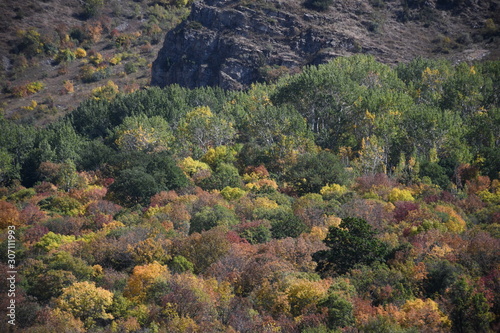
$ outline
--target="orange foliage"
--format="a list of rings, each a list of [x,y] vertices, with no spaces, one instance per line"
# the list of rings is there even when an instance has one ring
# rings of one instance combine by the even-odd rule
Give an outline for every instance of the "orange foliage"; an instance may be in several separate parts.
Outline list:
[[[176,192],[172,190],[173,191],[162,191],[154,195],[150,200],[150,205],[151,207],[160,206],[164,206],[168,204],[169,203],[176,201],[179,197]]]
[[[141,266],[136,266],[133,270],[132,274],[129,278],[126,286],[124,292],[124,296],[132,300],[141,302],[145,300],[146,295],[148,288],[152,286],[155,282],[161,279],[167,279],[170,277],[170,273],[167,267],[162,265],[157,262],[153,262],[153,263]]]
[[[435,207],[436,211],[447,215],[447,221],[444,222],[446,226],[449,231],[459,233],[463,232],[466,228],[466,223],[462,217],[451,207],[449,206],[445,206],[439,205]]]
[[[46,217],[46,213],[40,210],[39,207],[31,203],[28,203],[19,214],[19,219],[21,223],[27,225],[31,225],[39,223],[43,221]]]
[[[449,318],[439,310],[438,304],[434,301],[430,299],[423,300],[418,298],[414,300],[407,300],[405,304],[401,308],[401,310],[394,313],[394,316],[402,327],[411,327],[418,328],[419,331],[432,332],[449,332],[451,325]]]
[[[306,272],[313,272],[316,266],[316,262],[312,261],[312,255],[316,252],[325,249],[323,242],[315,238],[302,235],[295,239],[288,238],[277,240],[273,240],[266,244],[261,245],[263,249],[265,249],[282,260],[292,265],[296,270]]]
[[[128,252],[131,253],[132,257],[136,263],[141,264],[152,264],[155,262],[164,262],[170,260],[171,256],[167,254],[167,248],[171,242],[170,240],[148,238],[133,245],[128,245]]]
[[[69,196],[73,198],[78,200],[79,202],[84,204],[89,202],[103,199],[107,193],[107,188],[99,186],[92,185],[84,189],[70,189]]]
[[[87,35],[92,42],[95,43],[99,42],[101,39],[103,28],[100,21],[89,21],[84,24],[84,30]]]
[[[490,178],[487,176],[477,176],[479,177],[469,180],[467,180],[466,183],[467,192],[469,195],[474,194],[476,194],[482,191],[488,190],[491,184]]]
[[[19,226],[20,224],[19,213],[16,207],[12,204],[6,201],[0,201],[0,229],[4,229],[10,226]]]

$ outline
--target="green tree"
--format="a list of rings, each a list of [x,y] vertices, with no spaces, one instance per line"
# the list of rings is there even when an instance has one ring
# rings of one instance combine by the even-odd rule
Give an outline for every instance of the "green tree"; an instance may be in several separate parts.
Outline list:
[[[94,272],[91,266],[88,265],[82,258],[76,257],[65,251],[59,251],[51,256],[47,259],[48,263],[48,268],[52,270],[59,270],[71,272],[78,280],[86,280],[92,277]],[[52,233],[46,234],[48,235]]]
[[[215,169],[210,177],[203,179],[200,183],[201,187],[207,190],[215,190],[213,189],[223,190],[226,186],[237,188],[241,187],[242,181],[237,168],[231,164],[225,163],[220,163]]]
[[[388,248],[386,244],[375,237],[375,232],[369,224],[364,220],[360,218],[344,218],[338,227],[330,227],[329,232],[324,242],[329,249],[316,252],[312,257],[318,264],[317,271],[328,274],[334,272],[338,274],[343,274],[358,264],[369,265],[375,262],[383,262],[388,252]]]
[[[271,223],[271,234],[273,238],[277,238],[279,239],[289,237],[295,238],[299,236],[304,232],[308,230],[307,226],[297,217],[290,213],[278,214],[274,215],[274,217],[270,219]]]
[[[331,285],[326,296],[318,305],[328,308],[327,317],[328,327],[332,329],[349,326],[354,324],[354,307],[351,301],[352,297],[356,294],[356,288],[346,279],[336,279]]]
[[[457,281],[450,289],[447,294],[447,295],[452,303],[452,308],[450,318],[452,320],[453,330],[460,333],[473,332],[492,332],[490,324],[495,318],[494,314],[490,311],[490,307],[484,294],[475,288],[469,283],[465,277],[461,277]]]
[[[179,273],[190,272],[192,273],[194,269],[194,265],[189,260],[184,257],[180,255],[174,257],[168,265],[170,270],[174,273]]]
[[[176,135],[181,150],[188,152],[190,151],[195,154],[194,158],[199,158],[197,155],[206,153],[209,148],[230,144],[236,136],[236,132],[231,122],[218,115],[213,114],[209,107],[198,107],[185,115],[180,121]]]
[[[401,93],[404,88],[404,84],[390,67],[377,62],[372,56],[358,55],[350,57],[339,57],[324,65],[307,67],[299,74],[281,81],[271,99],[275,105],[291,105],[306,119],[310,129],[316,136],[316,141],[319,145],[330,148],[338,149],[343,146],[352,147],[356,146],[363,135],[363,127],[366,122],[363,116],[369,105],[366,101],[372,101],[372,105],[368,109],[371,113],[377,110],[389,112],[392,107],[378,107],[389,101],[386,106],[405,104],[407,99]]]
[[[352,303],[346,298],[338,293],[332,293],[330,292],[326,298],[318,305],[328,307],[328,325],[330,328],[345,327],[354,324],[354,307]]]
[[[104,6],[105,2],[104,0],[85,0],[81,1],[83,8],[83,13],[86,18],[90,18],[93,17],[98,16],[101,10]]]
[[[136,167],[131,169],[126,169],[120,172],[118,176],[110,187],[110,190],[113,192],[116,199],[124,204],[130,205],[139,204],[147,204],[149,198],[160,191],[157,183],[155,179],[151,174],[147,173],[145,169],[140,167]]]
[[[230,227],[237,224],[239,221],[235,213],[231,210],[223,206],[219,205],[212,206],[214,207],[205,206],[197,213],[192,217],[191,222],[189,233],[200,233],[203,231],[209,230],[217,226],[223,226]]]
[[[115,181],[110,187],[110,189],[118,200],[127,205],[140,204],[147,204],[151,196],[161,191],[174,190],[186,186],[188,182],[187,178],[169,154],[165,152],[161,152],[150,154],[143,152],[135,152],[118,153],[111,157],[109,163],[115,166],[119,169]]]
[[[149,118],[147,116],[140,114],[142,115],[129,117],[125,118],[120,126],[116,127],[114,135],[116,144],[121,150],[128,151],[140,150],[149,152],[156,151],[168,150],[172,144],[173,138],[169,124],[162,118],[157,116]]]
[[[12,155],[7,151],[1,147],[0,152],[0,184],[4,184],[14,176],[15,176],[15,171],[13,163],[14,159]]]
[[[160,152],[153,154],[147,154],[146,165],[146,169],[154,178],[157,184],[159,191],[175,190],[184,187],[188,185],[188,181],[182,170],[177,165],[171,155],[166,152]]]
[[[21,179],[23,175],[22,169],[27,167],[29,165],[29,158],[35,145],[36,135],[36,131],[33,127],[14,124],[0,116],[0,145],[1,149],[0,166],[0,176],[4,177],[3,181],[7,182],[16,179]],[[34,173],[37,166],[39,165],[32,167]]]
[[[469,149],[465,144],[464,135],[466,134],[463,122],[459,115],[455,112],[447,110],[442,111],[438,108],[427,105],[415,105],[405,113],[401,126],[403,130],[401,134],[405,139],[400,144],[406,156],[411,156],[414,152],[419,157],[426,161],[431,159],[429,153],[436,149],[438,154],[438,158],[446,158],[450,156],[455,156],[463,160],[467,159]]]
[[[49,301],[52,297],[58,297],[61,295],[64,288],[68,287],[77,281],[75,276],[71,272],[63,270],[49,270],[35,277],[29,282],[34,283],[28,288],[28,293],[34,296],[41,302],[45,302]]]
[[[285,180],[290,183],[299,194],[314,193],[319,193],[322,187],[328,184],[346,184],[348,178],[339,158],[335,155],[326,151],[322,151],[316,154],[312,153],[307,153],[299,156],[296,164],[291,167],[289,171],[285,175]]]

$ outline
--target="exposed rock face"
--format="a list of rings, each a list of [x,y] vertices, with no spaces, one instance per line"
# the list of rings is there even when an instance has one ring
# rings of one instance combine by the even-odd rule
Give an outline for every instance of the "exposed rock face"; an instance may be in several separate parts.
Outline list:
[[[305,65],[323,63],[337,56],[361,52],[374,54],[381,61],[392,63],[409,60],[418,55],[428,56],[436,46],[430,42],[443,27],[460,28],[460,20],[444,13],[441,21],[431,26],[412,22],[401,23],[396,17],[397,9],[386,7],[383,11],[372,7],[365,1],[338,2],[328,11],[321,13],[304,9],[300,0],[206,0],[193,3],[190,17],[166,35],[163,47],[152,67],[152,84],[160,86],[176,83],[189,88],[204,86],[219,86],[226,89],[242,89],[257,81],[262,80],[266,70],[282,66],[292,72]],[[380,20],[382,27],[373,25]]]
[[[288,68],[301,67],[307,64],[324,62],[336,55],[324,48],[331,48],[339,51],[356,52],[356,46],[353,39],[347,36],[330,32],[327,34],[303,25],[304,19],[313,19],[315,15],[305,14],[302,19],[296,14],[280,10],[278,2],[269,1],[269,8],[241,5],[239,1],[225,1],[209,0],[207,1],[194,3],[190,17],[167,35],[162,49],[153,65],[152,76],[152,84],[162,86],[173,83],[188,87],[210,86],[217,85],[227,89],[241,89],[262,78],[261,71],[264,66],[284,66]]]

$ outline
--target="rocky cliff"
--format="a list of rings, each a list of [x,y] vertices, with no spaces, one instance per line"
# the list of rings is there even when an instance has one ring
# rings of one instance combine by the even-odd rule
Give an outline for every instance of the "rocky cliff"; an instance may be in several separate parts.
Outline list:
[[[423,2],[403,0],[385,2],[381,0],[360,1],[342,0],[333,4],[327,11],[319,12],[305,8],[300,0],[205,0],[193,3],[190,16],[182,23],[167,34],[162,48],[152,66],[152,84],[160,86],[176,83],[186,87],[213,86],[217,85],[226,89],[243,89],[253,82],[269,79],[284,73],[299,70],[303,65],[324,63],[333,57],[361,52],[373,54],[378,60],[388,63],[407,61],[417,56],[431,57],[442,56],[458,61],[496,57],[498,53],[498,31],[495,24],[496,0],[440,7],[440,0]]]

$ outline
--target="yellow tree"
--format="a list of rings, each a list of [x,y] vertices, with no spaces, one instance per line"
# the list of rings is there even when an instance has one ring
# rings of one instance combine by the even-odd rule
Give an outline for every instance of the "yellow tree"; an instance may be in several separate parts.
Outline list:
[[[162,239],[156,239],[151,237],[132,245],[128,245],[128,250],[127,252],[131,254],[135,262],[141,264],[145,264],[157,262],[164,262],[170,260],[171,256],[167,252],[165,248],[167,247],[170,241]]]
[[[396,312],[394,316],[401,326],[405,328],[409,327],[418,328],[419,331],[432,332],[447,332],[450,330],[451,322],[449,318],[440,310],[437,303],[430,299],[423,300],[418,298],[414,300],[407,300],[399,312]]]
[[[331,281],[326,279],[318,281],[313,281],[302,279],[298,279],[290,283],[290,284],[286,291],[289,302],[291,306],[291,313],[295,316],[301,315],[305,310],[315,308],[317,307],[318,303],[326,297]]]
[[[356,161],[356,165],[361,172],[365,174],[371,174],[381,172],[385,173],[387,164],[387,153],[383,146],[380,145],[379,140],[374,134],[372,136],[362,139],[361,145],[361,149],[358,153],[359,157]]]
[[[82,319],[87,327],[92,326],[97,319],[113,319],[113,316],[108,312],[113,302],[113,293],[105,289],[98,287],[97,288],[93,282],[83,281],[85,282],[77,282],[70,286],[64,289],[62,294],[56,301],[57,307],[63,311],[70,313],[76,318]]]
[[[123,122],[115,131],[115,143],[122,151],[152,151],[154,152],[168,150],[173,140],[173,136],[169,125],[166,120],[158,116],[156,116],[149,118],[144,115],[126,117]]]
[[[153,263],[141,266],[136,266],[133,270],[133,272],[128,281],[124,291],[124,296],[128,298],[139,302],[143,301],[146,297],[147,292],[149,287],[150,287],[156,282],[162,279],[168,279],[170,273],[167,267],[158,263],[159,262],[153,262]]]
[[[186,114],[181,120],[177,131],[178,144],[184,149],[188,150],[200,149],[200,154],[205,154],[209,148],[215,147],[231,143],[236,135],[236,131],[233,127],[232,123],[221,117],[213,114],[209,107],[203,106],[204,107],[199,107]]]
[[[20,224],[19,217],[19,213],[16,207],[12,204],[6,201],[0,201],[0,229],[4,229],[10,226],[19,226]]]

